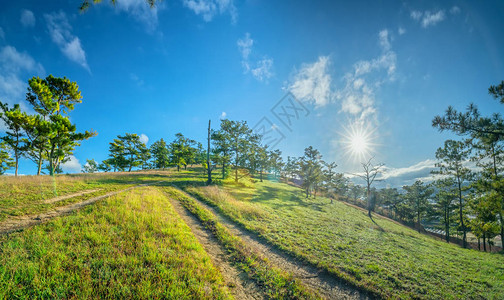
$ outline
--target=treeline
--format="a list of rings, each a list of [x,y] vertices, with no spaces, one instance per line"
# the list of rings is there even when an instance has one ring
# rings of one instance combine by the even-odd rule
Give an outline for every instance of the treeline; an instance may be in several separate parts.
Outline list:
[[[64,77],[60,78],[50,75],[44,79],[33,77],[28,82],[29,86],[26,96],[27,101],[35,113],[31,114],[24,112],[18,104],[11,107],[6,103],[0,102],[0,117],[5,125],[5,136],[1,136],[0,151],[0,174],[11,168],[15,168],[15,173],[17,177],[20,158],[27,158],[33,161],[37,167],[37,175],[41,175],[43,167],[48,170],[50,175],[61,172],[61,164],[70,159],[75,147],[79,146],[81,141],[88,139],[96,135],[93,131],[76,132],[76,125],[71,122],[69,114],[74,108],[76,104],[81,103],[82,96],[77,84]]]
[[[435,180],[429,183],[418,181],[399,190],[395,188],[388,188],[374,191],[378,212],[407,223],[413,223],[420,228],[420,223],[432,223],[444,231],[445,238],[449,242],[453,231],[462,236],[462,246],[468,247],[467,235],[470,231],[478,240],[478,248],[486,250],[486,244],[490,247],[494,244],[494,238],[499,235],[504,242],[504,142],[504,121],[500,115],[496,113],[490,116],[482,116],[475,104],[470,104],[465,112],[459,112],[450,106],[443,116],[435,116],[431,125],[441,131],[448,130],[462,137],[462,140],[446,140],[443,146],[437,149],[435,155],[437,160],[436,169],[433,173]],[[351,185],[347,191],[348,199],[362,206],[375,206],[364,188]],[[504,80],[499,85],[489,87],[489,94],[504,105]],[[359,200],[363,197],[367,197],[368,203]]]

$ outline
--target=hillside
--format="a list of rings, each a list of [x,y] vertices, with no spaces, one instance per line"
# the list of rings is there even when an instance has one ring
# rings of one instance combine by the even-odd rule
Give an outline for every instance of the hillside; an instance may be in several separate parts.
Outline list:
[[[504,270],[502,266],[502,254],[493,254],[464,249],[419,233],[409,228],[376,216],[373,223],[364,212],[337,201],[332,204],[330,200],[322,197],[306,199],[301,189],[279,182],[266,180],[239,186],[227,184],[222,187],[209,187],[187,188],[187,190],[207,202],[217,206],[223,213],[250,230],[255,232],[277,247],[324,269],[358,287],[385,298],[476,298],[499,299],[504,292]]]
[[[211,187],[204,186],[205,177],[199,167],[187,171],[145,172],[64,176],[32,178],[4,178],[1,183],[0,227],[25,219],[40,221],[0,235],[0,299],[20,296],[72,298],[113,297],[241,298],[253,293],[258,297],[284,299],[334,298],[335,296],[353,298],[467,299],[475,298],[498,299],[504,292],[504,270],[502,266],[502,254],[493,254],[464,249],[438,240],[377,216],[371,221],[363,211],[323,197],[306,198],[300,189],[274,180],[260,181],[245,177],[237,184],[228,178]],[[86,202],[83,208],[74,208],[61,215],[51,215],[45,219],[40,216]],[[195,199],[171,187],[180,187]],[[303,267],[308,262],[306,274],[299,272]],[[317,283],[309,280],[314,277],[321,277]],[[15,185],[17,192],[6,192]]]

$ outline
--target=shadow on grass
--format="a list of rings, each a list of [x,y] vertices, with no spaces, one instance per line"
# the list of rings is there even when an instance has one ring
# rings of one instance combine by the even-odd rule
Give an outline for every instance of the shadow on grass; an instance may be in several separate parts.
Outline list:
[[[323,211],[323,208],[330,204],[328,203],[313,202],[317,199],[309,198],[305,197],[302,191],[282,191],[277,188],[268,186],[262,186],[261,188],[254,190],[257,192],[252,197],[251,202],[256,202],[260,203],[265,201],[278,200],[271,203],[270,206],[275,209],[288,208],[303,207],[313,209],[319,211]]]

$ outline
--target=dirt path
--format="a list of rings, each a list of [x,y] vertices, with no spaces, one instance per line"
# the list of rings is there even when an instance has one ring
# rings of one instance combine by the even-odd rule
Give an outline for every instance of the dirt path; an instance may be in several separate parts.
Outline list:
[[[71,194],[57,197],[45,200],[42,202],[48,204],[57,202],[72,198],[91,193],[96,192],[102,190],[100,189],[94,189],[90,190],[87,190]]]
[[[213,263],[220,271],[230,291],[236,299],[266,299],[258,286],[253,281],[248,278],[247,274],[231,265],[229,257],[225,250],[214,236],[209,231],[204,228],[199,220],[182,206],[179,201],[174,200],[167,196],[174,208],[185,223],[189,226],[191,230],[210,257]]]
[[[68,205],[55,208],[52,210],[47,212],[34,215],[29,215],[11,218],[4,221],[0,222],[0,234],[5,234],[20,230],[48,221],[52,218],[68,214],[75,210],[111,196],[136,188],[153,184],[154,183],[146,183],[118,191],[108,193],[104,195],[91,198],[87,200],[81,202],[75,203]]]
[[[278,249],[274,246],[270,245],[262,238],[256,234],[244,229],[237,225],[231,220],[212,207],[207,204],[202,202],[179,189],[183,193],[192,198],[215,215],[223,225],[227,227],[234,235],[238,236],[252,248],[270,261],[274,266],[291,273],[300,280],[307,286],[317,291],[324,297],[328,299],[371,299],[373,298],[348,285],[326,271],[317,268],[307,263],[301,262],[296,258]]]

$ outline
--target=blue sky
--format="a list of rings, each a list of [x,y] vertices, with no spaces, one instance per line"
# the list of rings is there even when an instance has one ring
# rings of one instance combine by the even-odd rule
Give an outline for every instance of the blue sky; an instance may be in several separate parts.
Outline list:
[[[82,14],[78,12],[79,1],[2,1],[0,14],[0,98],[3,102],[23,104],[27,80],[33,76],[65,76],[79,83],[84,101],[70,115],[80,130],[94,129],[99,134],[77,148],[73,160],[65,165],[66,172],[77,172],[86,159],[93,158],[100,161],[107,157],[108,143],[119,134],[130,132],[144,135],[149,144],[161,138],[171,141],[177,131],[203,142],[209,118],[216,127],[222,117],[247,121],[252,127],[265,117],[284,138],[277,145],[285,155],[301,156],[304,148],[311,144],[320,150],[325,160],[338,162],[340,172],[358,172],[361,158],[346,151],[350,131],[363,131],[372,145],[366,155],[375,155],[375,161],[386,163],[386,184],[397,185],[409,183],[415,178],[427,176],[433,167],[435,151],[451,134],[438,132],[430,126],[433,115],[442,114],[449,104],[463,110],[470,102],[476,103],[484,113],[501,112],[503,107],[487,95],[487,87],[504,79],[504,42],[502,38],[504,5],[502,1],[351,1],[289,1],[185,0],[163,1],[154,9],[149,9],[143,0],[118,0],[115,7],[105,1]],[[289,92],[304,105],[305,111],[287,127],[272,113],[272,109]],[[19,172],[33,175],[37,166],[24,160]]]

